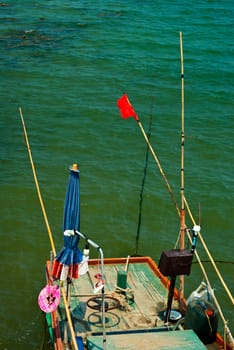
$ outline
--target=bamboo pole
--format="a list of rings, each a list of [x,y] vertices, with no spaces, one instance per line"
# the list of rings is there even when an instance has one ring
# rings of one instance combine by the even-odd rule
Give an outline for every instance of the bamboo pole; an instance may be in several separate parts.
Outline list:
[[[198,236],[208,256],[213,267],[215,271],[229,298],[233,305],[234,305],[234,299],[229,289],[217,267],[217,266],[206,244],[202,236],[201,231]],[[189,206],[185,197],[184,200],[188,213],[193,224],[196,225],[196,223]]]
[[[22,112],[21,108],[19,108],[23,129],[26,143],[29,157],[31,165],[35,183],[38,196],[42,211],[44,219],[47,229],[50,241],[52,251],[54,256],[56,255],[56,252],[53,238],[52,233],[50,227],[45,209],[45,208],[41,194],[40,188],[39,185],[37,178],[36,172],[33,160],[29,142],[28,139],[26,128]]]
[[[228,323],[225,318],[221,308],[217,299],[214,293],[207,274],[205,269],[203,265],[199,255],[195,249],[195,254],[201,270],[209,288],[210,293],[211,291],[212,297],[212,298],[216,306],[220,316],[224,325],[224,331],[225,333],[228,337],[232,345],[234,345],[234,340],[231,332],[229,326],[228,328]],[[191,244],[192,244],[192,240],[188,231],[186,230],[188,238]],[[190,218],[193,220],[194,225],[196,224],[193,218],[194,217]],[[225,348],[226,350],[226,343],[224,338],[224,342]],[[186,206],[188,205],[185,199]],[[233,304],[233,298],[231,295],[232,301]],[[199,232],[199,236],[201,235]]]
[[[140,128],[147,144],[157,165],[162,176],[166,186],[171,196],[173,202],[176,208],[178,215],[180,215],[180,211],[175,197],[173,193],[172,189],[169,183],[163,170],[159,160],[156,154],[155,153],[153,148],[143,127],[138,117],[137,116],[136,122],[137,120],[138,125]]]
[[[181,202],[180,223],[180,249],[184,250],[185,232],[186,228],[185,221],[185,216],[184,195],[184,68],[183,51],[182,36],[182,32],[180,32],[180,45],[181,67]],[[184,277],[182,274],[180,277],[180,305],[182,308],[182,302],[184,298]]]
[[[53,238],[52,231],[51,231],[46,212],[40,189],[34,164],[32,154],[30,149],[30,145],[28,139],[27,132],[24,120],[23,114],[21,108],[19,108],[23,129],[27,147],[28,152],[31,165],[38,196],[42,211],[46,225],[50,241],[52,252],[53,250],[53,255],[56,256],[56,251]],[[72,340],[74,350],[78,350],[77,344],[72,324],[72,322],[70,314],[69,307],[66,300],[66,296],[62,283],[60,283],[60,289],[62,293],[65,308]]]

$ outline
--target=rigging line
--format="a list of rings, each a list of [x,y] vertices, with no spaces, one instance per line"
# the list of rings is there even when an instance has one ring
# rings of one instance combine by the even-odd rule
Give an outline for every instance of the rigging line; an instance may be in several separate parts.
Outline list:
[[[234,261],[230,261],[220,260],[215,260],[214,259],[215,263],[228,264],[234,264]],[[203,264],[204,263],[211,263],[211,261],[209,260],[201,260]],[[195,261],[191,263],[195,264],[198,262]]]
[[[143,196],[144,187],[147,173],[148,164],[149,152],[149,147],[147,143],[147,145],[145,161],[144,173],[143,174],[141,189],[140,193],[139,208],[138,222],[136,240],[136,245],[135,254],[139,253],[138,252],[139,241],[140,233],[141,222],[142,214]],[[151,110],[149,124],[149,128],[147,136],[149,140],[150,140],[152,125],[152,104],[151,106]]]
[[[50,227],[45,209],[45,208],[41,194],[36,172],[29,143],[25,124],[22,111],[20,106],[19,110],[23,128],[25,138],[27,146],[29,156],[32,169],[35,183],[41,207],[46,225],[51,245],[51,248],[53,252],[54,256],[56,256],[56,251],[52,234]],[[62,294],[64,302],[66,313],[68,320],[73,345],[75,350],[78,350],[74,332],[71,319],[69,308],[66,301],[66,297],[65,293],[64,288],[60,282],[60,287]]]

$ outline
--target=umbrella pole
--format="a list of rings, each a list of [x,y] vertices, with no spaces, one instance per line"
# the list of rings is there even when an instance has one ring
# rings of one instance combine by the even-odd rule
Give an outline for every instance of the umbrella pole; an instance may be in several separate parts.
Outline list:
[[[70,307],[70,290],[71,282],[68,276],[66,283],[66,302],[68,306],[69,313],[71,320],[72,326],[72,330],[73,328],[72,317]],[[68,349],[69,349],[68,344],[68,332],[69,324],[68,317],[66,317],[65,322],[66,320],[66,324],[64,326],[64,343],[66,344],[67,348]],[[65,293],[65,288],[64,291]]]

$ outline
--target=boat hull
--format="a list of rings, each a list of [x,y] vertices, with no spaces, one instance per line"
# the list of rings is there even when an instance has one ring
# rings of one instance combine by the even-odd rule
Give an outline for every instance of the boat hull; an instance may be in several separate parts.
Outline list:
[[[96,277],[100,274],[100,261],[96,259],[89,259],[89,271],[85,275],[73,280],[68,286],[66,282],[62,287],[69,291],[69,298],[64,302],[69,304],[69,310],[72,321],[72,325],[77,342],[82,343],[84,349],[92,350],[106,347],[106,349],[134,349],[139,348],[140,340],[145,339],[143,348],[147,350],[160,349],[159,344],[166,349],[189,349],[193,350],[207,349],[192,330],[181,331],[173,331],[180,329],[178,319],[165,325],[165,312],[167,305],[170,280],[161,273],[157,265],[151,257],[143,257],[115,258],[105,258],[104,263],[104,278],[105,282],[104,289],[94,295],[94,286],[97,281]],[[63,299],[59,307],[51,316],[53,333],[53,341],[57,350],[61,350],[70,346],[72,340]],[[179,292],[175,288],[172,304],[173,310],[179,311]],[[222,349],[223,341],[218,334],[215,342],[209,345],[209,349]],[[117,287],[120,282],[119,276],[126,275],[123,285],[127,288]],[[105,297],[105,310],[104,315],[101,308],[102,292]],[[50,271],[50,262],[47,262],[47,271]],[[77,349],[82,349],[82,345],[77,345]],[[196,344],[193,348],[191,344]]]

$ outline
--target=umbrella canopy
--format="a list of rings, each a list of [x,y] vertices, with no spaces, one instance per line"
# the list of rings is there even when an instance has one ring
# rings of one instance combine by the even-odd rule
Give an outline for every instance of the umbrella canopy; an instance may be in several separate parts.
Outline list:
[[[64,246],[56,256],[54,261],[52,273],[54,277],[61,280],[65,280],[67,277],[74,278],[78,278],[78,264],[82,261],[83,255],[81,251],[79,250],[78,245],[80,237],[74,233],[80,230],[80,185],[79,172],[77,164],[74,164],[70,170],[70,174],[68,183],[66,196],[64,210],[64,221],[63,225],[64,239]]]

